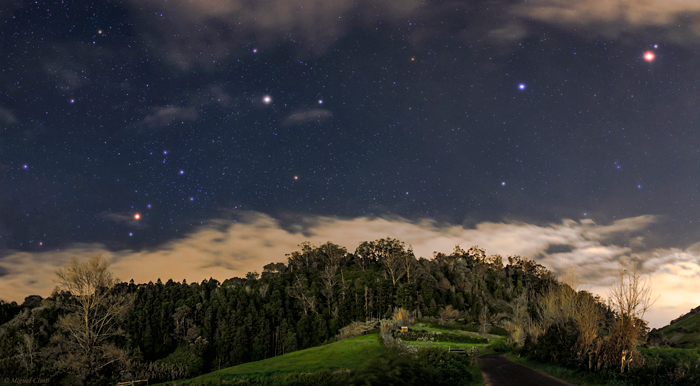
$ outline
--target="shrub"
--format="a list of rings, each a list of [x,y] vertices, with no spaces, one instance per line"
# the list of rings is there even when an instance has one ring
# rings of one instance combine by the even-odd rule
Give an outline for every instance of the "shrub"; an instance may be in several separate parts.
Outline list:
[[[378,323],[375,319],[367,322],[360,322],[356,321],[347,326],[340,329],[338,334],[335,336],[338,341],[345,339],[356,337],[367,333],[376,327]]]

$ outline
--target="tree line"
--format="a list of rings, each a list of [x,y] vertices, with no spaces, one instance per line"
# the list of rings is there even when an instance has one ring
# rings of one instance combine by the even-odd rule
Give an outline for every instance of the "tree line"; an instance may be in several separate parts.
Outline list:
[[[479,325],[483,333],[496,325],[509,331],[512,344],[530,347],[544,358],[562,356],[579,361],[589,361],[594,369],[633,365],[638,353],[635,348],[646,332],[646,326],[639,314],[631,314],[592,295],[557,281],[553,273],[534,261],[518,256],[489,255],[477,246],[464,250],[458,246],[449,254],[435,252],[432,259],[416,258],[410,245],[392,237],[360,243],[352,253],[332,242],[316,245],[306,242],[287,255],[287,262],[265,264],[261,273],[251,272],[243,278],[231,278],[221,282],[211,279],[193,283],[159,280],[145,284],[121,282],[110,274],[106,262],[98,256],[83,262],[75,260],[58,271],[59,285],[48,299],[29,295],[22,304],[0,302],[0,373],[7,377],[51,379],[51,384],[75,384],[104,385],[132,379],[148,379],[154,382],[189,377],[221,368],[280,355],[334,341],[341,328],[353,322],[389,318],[396,307],[408,309],[417,317],[448,323],[455,320]],[[628,327],[628,336],[614,329],[618,322]],[[551,339],[574,339],[565,345],[552,345]]]

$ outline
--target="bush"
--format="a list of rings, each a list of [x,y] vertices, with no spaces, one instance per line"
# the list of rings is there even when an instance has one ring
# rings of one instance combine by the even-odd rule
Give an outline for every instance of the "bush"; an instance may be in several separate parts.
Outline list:
[[[377,326],[378,322],[379,321],[374,320],[366,322],[362,322],[354,321],[349,325],[340,329],[338,334],[336,336],[336,340],[340,341],[341,340],[356,337],[365,334],[373,329]]]
[[[488,339],[478,336],[459,334],[444,334],[446,333],[439,334],[429,331],[414,331],[405,332],[393,331],[393,338],[399,338],[405,341],[423,341],[446,342],[463,343],[484,344],[488,343]]]

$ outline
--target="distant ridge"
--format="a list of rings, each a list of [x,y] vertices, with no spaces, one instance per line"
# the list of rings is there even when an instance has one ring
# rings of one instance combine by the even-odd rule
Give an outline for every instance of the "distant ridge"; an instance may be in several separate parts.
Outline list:
[[[700,313],[700,306],[690,310],[688,313],[684,314],[677,318],[673,320],[669,323],[671,325],[682,320],[698,313]]]
[[[672,346],[680,348],[700,348],[700,307],[696,307],[687,313],[671,321],[670,324],[658,330],[662,332]]]

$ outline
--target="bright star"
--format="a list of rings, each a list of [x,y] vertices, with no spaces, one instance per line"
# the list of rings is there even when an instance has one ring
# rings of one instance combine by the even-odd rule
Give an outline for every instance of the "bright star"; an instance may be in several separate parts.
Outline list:
[[[319,99],[318,102],[319,104],[323,104],[323,100]]]
[[[269,95],[264,95],[262,99],[263,103],[268,104],[270,104],[272,101],[272,97]]]
[[[139,213],[135,213],[137,214],[133,214],[135,215],[133,216],[135,220],[140,220],[141,217]]]
[[[507,184],[505,182],[501,182],[501,186],[505,186]]]
[[[181,175],[185,174],[184,173],[184,170],[180,170],[179,173]]]
[[[651,62],[655,60],[655,53],[651,51],[646,51],[644,55],[644,59],[649,62]]]
[[[518,85],[518,87],[520,90],[524,90],[526,89],[526,85],[523,83],[522,83]]]

